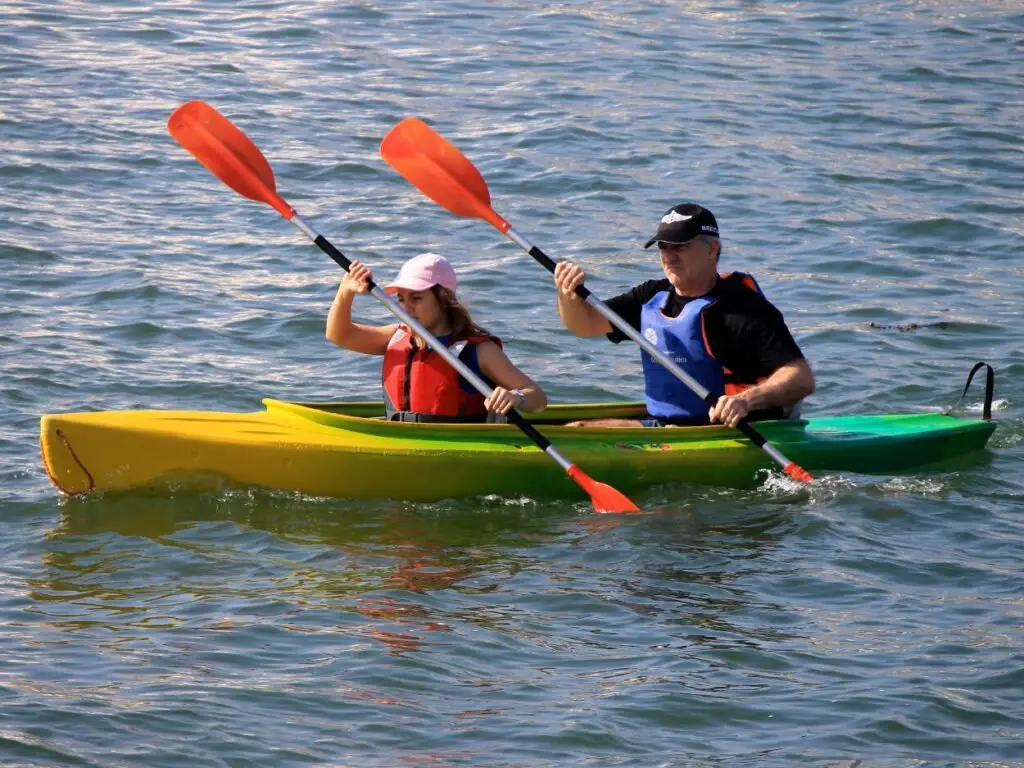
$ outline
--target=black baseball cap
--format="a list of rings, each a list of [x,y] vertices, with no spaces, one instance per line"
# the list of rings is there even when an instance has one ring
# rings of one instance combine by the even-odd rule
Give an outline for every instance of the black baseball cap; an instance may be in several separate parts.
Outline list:
[[[717,222],[713,214],[707,209],[695,203],[682,203],[671,208],[662,216],[655,235],[645,243],[644,248],[648,248],[655,243],[660,242],[676,245],[681,245],[689,242],[695,238],[702,235],[718,238],[719,234]]]

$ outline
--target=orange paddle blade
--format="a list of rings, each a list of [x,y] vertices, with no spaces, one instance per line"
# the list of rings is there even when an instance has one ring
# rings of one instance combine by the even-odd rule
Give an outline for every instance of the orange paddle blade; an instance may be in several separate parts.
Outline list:
[[[174,111],[168,120],[168,129],[171,135],[205,167],[230,187],[244,196],[270,205],[290,220],[295,212],[276,192],[276,184],[271,166],[258,148],[241,130],[209,104],[201,101],[192,101],[184,104]]]
[[[594,480],[574,464],[568,470],[568,475],[589,494],[596,511],[604,513],[628,513],[641,511],[630,499],[612,486]]]
[[[406,118],[394,126],[383,139],[380,148],[381,155],[388,164],[414,186],[435,202],[458,216],[480,218],[490,223],[504,233],[509,229],[509,224],[490,207],[490,194],[485,181],[475,166],[453,145],[418,118]]]

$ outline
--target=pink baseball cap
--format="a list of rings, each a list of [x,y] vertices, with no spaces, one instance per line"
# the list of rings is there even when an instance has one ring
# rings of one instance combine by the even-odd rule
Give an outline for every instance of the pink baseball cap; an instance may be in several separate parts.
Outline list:
[[[402,266],[398,276],[391,284],[384,289],[386,293],[393,294],[399,289],[405,289],[413,291],[426,291],[435,285],[440,285],[455,293],[456,287],[456,277],[455,270],[447,259],[439,254],[431,253],[424,253],[410,259]]]

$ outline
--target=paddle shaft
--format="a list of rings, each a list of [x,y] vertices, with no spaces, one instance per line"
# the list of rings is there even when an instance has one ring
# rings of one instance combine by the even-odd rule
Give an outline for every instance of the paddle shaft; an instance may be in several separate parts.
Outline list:
[[[686,372],[674,361],[659,350],[594,294],[584,285],[579,285],[574,292],[582,299],[588,302],[616,328],[625,334],[687,386],[712,409],[717,403],[718,398]],[[795,465],[766,439],[743,418],[736,426],[739,431],[770,456],[786,470]],[[518,245],[551,273],[555,272],[556,262],[526,238],[509,226],[503,233]]]
[[[370,293],[396,316],[417,333],[436,352],[479,392],[486,397],[494,391],[475,373],[393,299],[370,279]],[[574,466],[561,453],[516,410],[510,410],[506,415],[507,419],[521,430],[539,447],[568,472]],[[301,216],[296,213],[290,217],[290,221],[343,269],[348,272],[351,266],[351,261],[322,235],[310,226]]]

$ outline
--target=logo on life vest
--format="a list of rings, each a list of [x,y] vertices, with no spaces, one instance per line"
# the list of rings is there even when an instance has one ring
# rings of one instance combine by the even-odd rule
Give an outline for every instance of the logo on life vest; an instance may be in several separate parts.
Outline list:
[[[675,211],[671,211],[661,218],[661,223],[666,225],[678,222],[687,221],[694,217],[691,215],[682,215]]]
[[[652,344],[656,346],[658,343],[658,337],[656,331],[652,328],[645,329],[643,334],[644,338]]]

